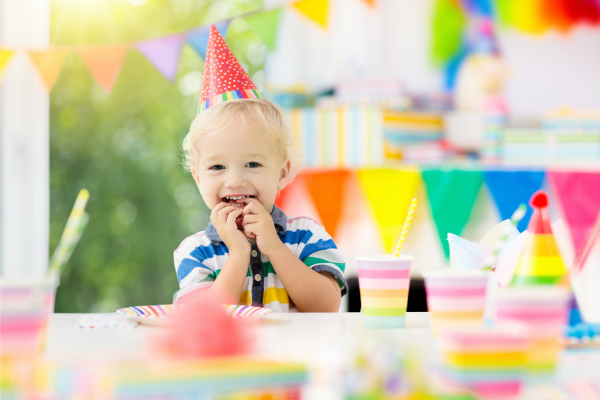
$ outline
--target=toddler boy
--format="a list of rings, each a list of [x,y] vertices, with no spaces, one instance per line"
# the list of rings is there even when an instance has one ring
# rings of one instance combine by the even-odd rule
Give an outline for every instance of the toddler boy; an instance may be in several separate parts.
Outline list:
[[[176,294],[176,301],[195,290],[218,291],[239,304],[265,307],[281,312],[296,310],[307,312],[337,312],[348,286],[343,276],[345,264],[333,241],[321,225],[306,217],[290,218],[274,204],[277,193],[293,178],[290,154],[290,143],[280,109],[262,98],[215,27],[212,25],[207,49],[199,111],[183,144],[186,166],[191,173],[207,206],[212,210],[209,224],[205,230],[185,239],[174,253],[175,266],[181,289]]]

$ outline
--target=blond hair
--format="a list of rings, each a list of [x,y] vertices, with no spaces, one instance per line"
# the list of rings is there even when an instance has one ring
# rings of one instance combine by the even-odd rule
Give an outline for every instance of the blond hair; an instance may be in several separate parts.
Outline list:
[[[288,181],[291,182],[296,174],[300,163],[299,153],[294,138],[289,129],[280,107],[264,99],[240,99],[229,101],[210,107],[197,116],[192,123],[189,132],[183,141],[183,168],[188,172],[198,164],[198,154],[195,145],[198,138],[205,133],[212,133],[217,134],[236,124],[241,124],[243,130],[261,131],[270,135],[276,142],[276,148],[283,159],[290,158],[292,166]]]

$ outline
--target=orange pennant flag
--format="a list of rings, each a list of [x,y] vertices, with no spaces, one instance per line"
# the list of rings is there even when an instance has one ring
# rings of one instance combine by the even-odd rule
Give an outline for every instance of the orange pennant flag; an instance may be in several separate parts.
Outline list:
[[[334,170],[324,170],[306,171],[297,178],[304,183],[314,203],[324,227],[331,237],[335,238],[336,231],[342,212],[342,205],[344,197],[346,180],[352,175],[348,170]]]
[[[320,25],[325,28],[327,26],[328,6],[328,0],[302,0],[292,4],[296,9]]]
[[[37,68],[48,90],[51,90],[62,68],[65,58],[70,52],[72,50],[61,48],[54,48],[50,50],[40,51],[30,51],[29,55]]]
[[[0,49],[0,79],[2,78],[4,69],[8,63],[14,53],[12,50]]]
[[[108,45],[106,46],[95,46],[83,48],[78,51],[93,77],[106,93],[110,93],[115,83],[126,55],[129,49],[129,45]]]

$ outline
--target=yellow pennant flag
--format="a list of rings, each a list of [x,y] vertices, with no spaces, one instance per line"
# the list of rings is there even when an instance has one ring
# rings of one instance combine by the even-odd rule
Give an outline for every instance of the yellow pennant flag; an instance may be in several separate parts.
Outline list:
[[[327,27],[328,5],[328,0],[302,0],[292,4],[296,9],[323,27]]]
[[[12,50],[0,49],[0,80],[2,79],[3,73],[5,67],[8,63],[14,53]]]
[[[48,90],[51,90],[62,68],[66,56],[69,54],[70,50],[62,48],[55,48],[50,50],[38,51],[30,51],[29,55],[37,68]]]
[[[404,221],[412,200],[415,196],[416,190],[420,182],[420,172],[416,169],[407,169],[403,170],[383,168],[379,169],[365,169],[357,171],[358,182],[371,208],[380,230],[386,253],[390,253],[401,234]]]

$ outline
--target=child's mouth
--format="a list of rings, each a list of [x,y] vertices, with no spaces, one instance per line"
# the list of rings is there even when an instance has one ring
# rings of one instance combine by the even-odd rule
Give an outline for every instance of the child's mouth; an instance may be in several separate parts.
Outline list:
[[[237,203],[237,201],[242,199],[245,198],[256,198],[255,196],[251,195],[242,195],[238,196],[231,196],[223,197],[221,200],[226,203],[227,203],[231,206],[242,209],[247,205],[244,203]],[[242,226],[243,220],[243,216],[238,216],[236,219],[236,225],[241,228]]]
[[[231,206],[241,208],[245,207],[246,203],[237,203],[237,200],[240,200],[244,198],[256,198],[255,196],[251,195],[242,195],[238,196],[233,196],[229,197],[229,196],[221,198],[221,201],[227,203]]]

